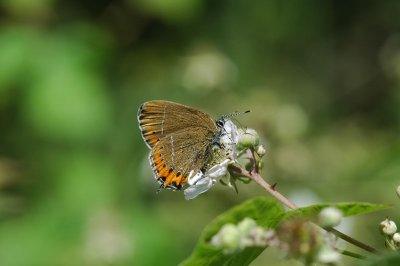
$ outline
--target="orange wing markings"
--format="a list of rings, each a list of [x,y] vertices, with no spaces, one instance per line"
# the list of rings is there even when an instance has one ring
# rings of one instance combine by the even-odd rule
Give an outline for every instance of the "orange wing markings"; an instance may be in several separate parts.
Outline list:
[[[143,131],[143,137],[148,144],[152,147],[160,141],[160,140],[155,133],[157,132],[155,131]]]
[[[170,166],[166,165],[164,160],[162,157],[161,153],[154,153],[150,158],[157,180],[161,182],[163,187],[167,187],[171,186],[171,187],[179,190],[182,186],[184,184],[188,181],[188,178],[184,176],[181,172],[177,171]]]
[[[164,187],[171,185],[176,188],[179,189],[183,186],[182,185],[186,183],[187,182],[187,178],[183,177],[183,176],[181,173],[173,171],[170,171],[166,176],[164,183],[163,182]]]

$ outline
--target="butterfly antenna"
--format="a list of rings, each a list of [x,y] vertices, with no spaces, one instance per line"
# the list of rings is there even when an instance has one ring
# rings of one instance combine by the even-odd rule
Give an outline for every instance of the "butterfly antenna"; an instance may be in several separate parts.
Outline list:
[[[250,112],[250,110],[247,110],[243,112],[236,111],[229,114],[223,115],[222,118],[229,118],[240,115],[245,114]]]
[[[222,118],[226,119],[224,118],[229,118],[244,114],[246,114],[252,111],[248,110],[247,110],[243,112],[236,111],[232,113],[224,115],[223,114]],[[243,128],[240,122],[236,119],[233,120],[237,122],[235,123],[238,123],[241,128]]]

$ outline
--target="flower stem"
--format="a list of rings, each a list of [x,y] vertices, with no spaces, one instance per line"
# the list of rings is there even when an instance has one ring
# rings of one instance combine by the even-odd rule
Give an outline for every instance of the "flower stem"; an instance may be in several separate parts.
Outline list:
[[[279,192],[275,190],[275,186],[272,186],[265,181],[258,172],[254,171],[248,171],[239,167],[230,164],[231,171],[237,175],[248,177],[261,186],[269,193],[279,201],[291,209],[297,209],[298,207],[288,199]],[[347,235],[333,228],[328,228],[327,231],[332,233],[337,237],[342,239],[364,250],[374,254],[378,254],[378,250]]]
[[[363,255],[357,254],[356,253],[345,250],[338,250],[341,254],[351,257],[363,260],[365,260],[368,258],[364,256]]]

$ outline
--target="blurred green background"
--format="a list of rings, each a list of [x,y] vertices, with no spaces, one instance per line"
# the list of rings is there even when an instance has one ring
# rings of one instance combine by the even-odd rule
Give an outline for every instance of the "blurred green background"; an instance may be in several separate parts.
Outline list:
[[[193,201],[184,201],[183,193],[166,191],[156,194],[157,188],[147,162],[147,149],[140,136],[136,116],[137,109],[142,102],[153,99],[171,100],[196,107],[217,117],[234,111],[252,109],[251,113],[238,118],[241,124],[256,129],[267,147],[263,176],[300,205],[329,201],[363,201],[394,204],[397,209],[344,221],[342,230],[378,248],[383,248],[383,241],[377,230],[377,224],[388,215],[399,222],[399,201],[394,192],[400,177],[400,1],[302,1],[102,0],[98,1],[24,0],[3,0],[0,4],[0,265],[176,265],[190,254],[202,229],[214,217],[225,210],[256,195],[265,195],[262,189],[253,184],[239,186],[239,194],[219,184]],[[264,265],[281,260],[280,253],[270,250],[261,255],[252,265]]]

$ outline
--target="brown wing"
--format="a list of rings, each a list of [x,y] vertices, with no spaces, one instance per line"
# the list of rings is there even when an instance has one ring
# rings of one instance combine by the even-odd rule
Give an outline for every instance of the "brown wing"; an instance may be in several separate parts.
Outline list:
[[[188,182],[188,177],[191,172],[195,174],[204,166],[211,155],[212,140],[215,133],[203,127],[196,126],[194,127],[181,129],[173,134],[169,134],[160,140],[153,148],[149,158],[156,178],[161,182],[163,187],[169,187],[175,189],[180,189],[184,183]]]
[[[179,131],[186,128],[191,128],[195,127],[214,132],[217,130],[216,124],[208,114],[193,108],[180,104],[172,102],[159,100],[142,103],[138,111],[138,120],[143,138],[150,148],[154,147],[161,139],[169,134]]]

